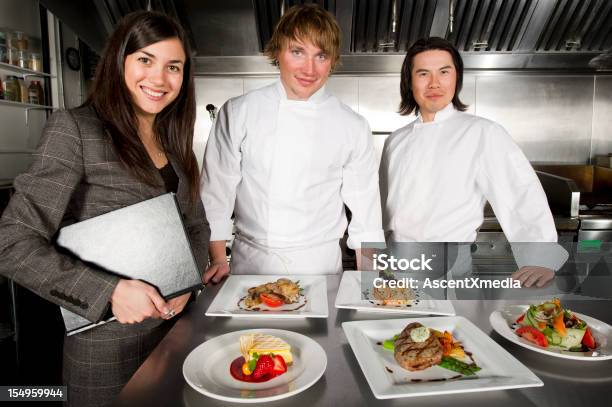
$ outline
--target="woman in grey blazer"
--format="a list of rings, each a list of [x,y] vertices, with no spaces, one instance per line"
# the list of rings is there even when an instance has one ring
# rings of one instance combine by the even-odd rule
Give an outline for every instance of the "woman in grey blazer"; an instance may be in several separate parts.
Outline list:
[[[55,233],[66,222],[80,221],[172,191],[176,193],[190,241],[200,270],[206,267],[210,229],[199,197],[197,164],[191,149],[195,117],[195,97],[189,41],[181,27],[166,15],[152,12],[137,12],[124,18],[111,36],[98,66],[91,94],[83,106],[73,110],[56,112],[48,120],[31,168],[14,180],[15,193],[0,221],[0,273],[50,301],[95,322],[112,313],[118,320],[64,339],[63,376],[68,389],[68,404],[74,406],[105,406],[110,404],[126,382],[168,330],[171,323],[166,321],[182,311],[191,293],[165,301],[152,286],[140,281],[122,279],[57,251],[53,243]]]

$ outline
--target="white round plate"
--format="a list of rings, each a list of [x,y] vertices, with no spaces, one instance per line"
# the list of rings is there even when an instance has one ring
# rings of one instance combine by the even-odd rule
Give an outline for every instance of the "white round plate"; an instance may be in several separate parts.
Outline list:
[[[277,400],[289,397],[305,390],[318,381],[325,371],[327,363],[326,353],[320,345],[313,340],[303,335],[291,331],[274,329],[252,329],[228,333],[209,340],[196,347],[187,357],[183,365],[183,374],[187,383],[197,391],[209,397],[226,401],[246,403],[258,403]],[[249,333],[262,333],[271,335],[281,338],[290,345],[293,358],[293,362],[286,373],[263,383],[247,383],[234,379],[230,373],[230,364],[235,358],[240,357],[239,336]]]
[[[537,352],[560,358],[585,361],[599,361],[612,359],[612,327],[605,323],[596,319],[577,313],[575,313],[579,318],[587,323],[597,343],[597,347],[594,351],[586,352],[572,352],[549,347],[545,348],[536,345],[520,337],[512,330],[511,326],[521,314],[525,312],[529,307],[528,305],[513,305],[491,313],[489,320],[492,327],[496,332],[505,338],[514,343]]]

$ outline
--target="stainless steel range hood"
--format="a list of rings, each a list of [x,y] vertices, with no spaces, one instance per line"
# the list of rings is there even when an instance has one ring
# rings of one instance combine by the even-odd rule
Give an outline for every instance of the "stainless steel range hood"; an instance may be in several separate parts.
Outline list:
[[[343,32],[342,63],[338,73],[398,73],[406,50],[416,38],[432,35],[448,38],[460,49],[468,70],[553,70],[578,72],[612,71],[612,60],[603,53],[612,48],[612,2],[605,0],[320,0],[316,1],[276,0],[89,0],[92,4],[89,13],[78,22],[64,21],[84,39],[89,35],[80,33],[76,26],[88,26],[81,21],[86,17],[102,22],[108,34],[121,16],[135,10],[150,7],[167,13],[179,19],[189,32],[197,53],[197,72],[201,74],[253,74],[277,72],[260,54],[283,10],[297,3],[317,3],[336,15]],[[64,3],[64,8],[70,7],[67,2],[40,0],[60,17],[71,14],[62,11],[58,3]]]

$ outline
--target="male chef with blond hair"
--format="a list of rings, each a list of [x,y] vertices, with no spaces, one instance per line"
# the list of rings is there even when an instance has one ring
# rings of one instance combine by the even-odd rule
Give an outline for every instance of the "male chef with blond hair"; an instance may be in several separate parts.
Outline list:
[[[211,228],[210,265],[203,280],[217,282],[229,272],[225,251],[226,242],[235,231],[231,263],[232,274],[329,274],[342,271],[342,259],[339,243],[347,225],[344,205],[350,209],[352,216],[348,229],[348,246],[359,251],[363,242],[382,242],[384,238],[382,228],[377,166],[370,129],[365,119],[356,113],[329,92],[325,85],[331,72],[338,62],[340,49],[340,30],[333,16],[315,4],[293,6],[282,16],[264,52],[280,70],[280,78],[273,84],[231,99],[224,104],[212,129],[205,153],[201,185],[201,194]]]
[[[520,268],[513,276],[525,286],[542,286],[554,277],[554,269],[558,269],[567,259],[567,253],[556,244],[538,246],[538,251],[531,242],[557,242],[557,233],[544,191],[528,160],[503,127],[493,121],[463,112],[468,107],[459,100],[463,79],[463,63],[459,53],[450,42],[441,38],[419,39],[408,51],[402,67],[400,89],[401,97],[400,112],[404,116],[416,111],[417,119],[396,131],[385,142],[380,169],[384,229],[389,242],[473,242],[484,218],[483,211],[486,201],[490,203],[509,242],[531,243],[527,244],[513,244],[513,250]]]

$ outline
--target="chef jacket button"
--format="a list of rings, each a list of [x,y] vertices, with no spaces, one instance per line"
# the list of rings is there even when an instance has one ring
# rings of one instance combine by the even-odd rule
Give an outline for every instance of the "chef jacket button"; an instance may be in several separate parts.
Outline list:
[[[60,295],[58,291],[54,289],[50,291],[50,294],[57,297],[60,297]]]

